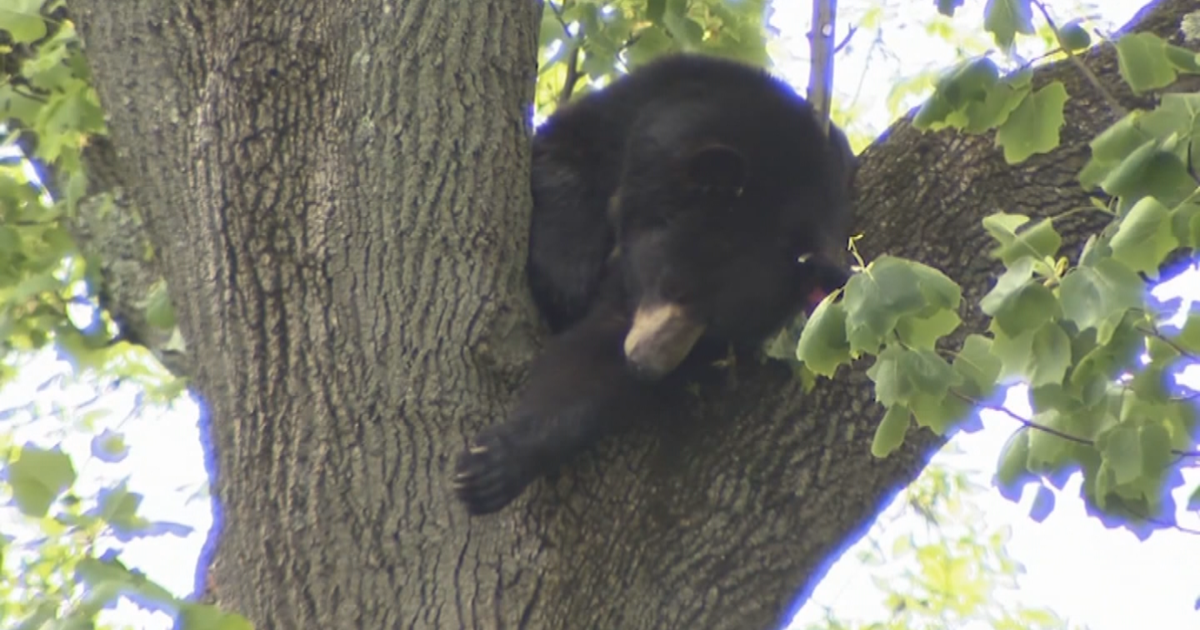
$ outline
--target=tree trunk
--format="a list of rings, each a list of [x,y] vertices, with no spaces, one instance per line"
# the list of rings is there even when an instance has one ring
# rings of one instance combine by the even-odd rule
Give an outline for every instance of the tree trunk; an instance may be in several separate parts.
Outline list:
[[[466,1],[246,3],[73,1],[119,154],[162,264],[206,408],[222,519],[210,582],[216,601],[249,617],[260,630],[363,628],[769,628],[780,623],[799,587],[817,582],[828,557],[858,538],[883,500],[914,477],[940,440],[921,430],[885,461],[872,458],[869,447],[879,412],[862,369],[849,370],[805,395],[786,366],[742,361],[725,382],[708,387],[676,421],[610,440],[497,515],[469,520],[449,490],[453,458],[476,430],[503,417],[541,333],[522,275],[528,223],[528,137],[539,9],[535,3]],[[1009,168],[989,137],[918,133],[903,121],[864,155],[859,210],[864,255],[891,253],[933,264],[963,284],[968,301],[978,301],[996,268],[980,255],[987,243],[978,219],[995,210],[1048,215],[1085,202],[1074,178],[1094,133],[1117,117],[1073,68],[1062,63],[1038,74],[1064,80],[1071,95],[1061,151]],[[1170,36],[1190,1],[1169,0],[1146,25]],[[1087,61],[1125,102],[1111,49],[1088,54]],[[1077,222],[1073,242],[1095,226]]]

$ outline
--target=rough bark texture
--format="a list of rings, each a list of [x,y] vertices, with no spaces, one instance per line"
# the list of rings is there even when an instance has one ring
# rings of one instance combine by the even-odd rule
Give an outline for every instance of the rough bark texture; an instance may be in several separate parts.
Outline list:
[[[527,108],[532,91],[537,13],[533,3],[430,2],[349,7],[342,3],[147,3],[76,5],[126,171],[136,174],[152,239],[161,255],[179,320],[197,357],[196,383],[210,414],[217,475],[215,491],[224,513],[215,583],[222,603],[244,612],[261,628],[474,627],[478,611],[468,596],[476,580],[463,558],[467,531],[447,486],[446,462],[464,443],[463,432],[503,412],[516,367],[531,354],[535,320],[520,273],[528,214]]]
[[[522,275],[528,215],[528,106],[532,88],[538,6],[531,2],[420,0],[405,3],[133,1],[120,4],[81,0],[73,3],[121,157],[161,259],[210,418],[223,523],[211,580],[217,601],[248,616],[260,628],[769,628],[781,621],[799,586],[816,582],[828,557],[857,538],[883,500],[914,477],[939,439],[915,430],[901,450],[881,462],[868,449],[879,413],[862,370],[849,370],[805,396],[784,365],[743,363],[672,423],[608,442],[550,483],[538,483],[514,507],[492,517],[468,520],[448,490],[452,459],[470,433],[504,414],[538,331]],[[997,210],[1048,215],[1086,202],[1073,177],[1088,153],[1084,142],[1117,117],[1068,63],[1041,70],[1037,80],[1062,79],[1071,95],[1061,150],[1012,169],[987,137],[919,133],[902,121],[864,155],[859,227],[868,258],[886,252],[931,263],[963,284],[968,302],[978,301],[994,271],[978,219]],[[1167,0],[1144,26],[1170,37],[1191,1]],[[1128,105],[1111,49],[1088,54],[1087,62]],[[1065,229],[1071,249],[1093,225],[1081,220]]]

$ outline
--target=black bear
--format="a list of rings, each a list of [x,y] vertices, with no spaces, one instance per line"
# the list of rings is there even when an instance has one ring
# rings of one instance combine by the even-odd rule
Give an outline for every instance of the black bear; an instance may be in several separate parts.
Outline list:
[[[786,84],[763,71],[731,61],[699,55],[676,55],[657,60],[556,111],[537,132],[533,145],[532,188],[534,202],[527,273],[535,302],[554,334],[536,361],[510,419],[480,432],[458,460],[453,486],[471,514],[486,514],[503,508],[539,477],[552,472],[605,435],[671,413],[670,397],[687,379],[691,368],[707,365],[733,347],[755,348],[800,311],[841,287],[849,277],[845,249],[851,215],[850,194],[856,162],[843,133],[831,124],[824,133],[812,108]]]

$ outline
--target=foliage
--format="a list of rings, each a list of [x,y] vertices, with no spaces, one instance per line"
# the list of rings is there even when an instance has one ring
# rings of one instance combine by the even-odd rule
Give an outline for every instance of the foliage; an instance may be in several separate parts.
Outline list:
[[[114,343],[115,327],[107,314],[99,310],[95,295],[96,270],[82,257],[67,227],[88,187],[82,153],[92,137],[106,135],[102,113],[74,25],[66,16],[61,0],[17,0],[0,11],[0,118],[6,125],[0,127],[0,214],[0,354],[40,349],[53,341],[82,368],[104,370],[131,377],[151,377],[154,370],[146,361],[144,352],[127,343]],[[52,198],[41,190],[41,179],[53,174]],[[76,322],[81,313],[91,313],[97,321]],[[42,167],[40,174],[21,157],[27,156]],[[0,385],[13,376],[0,366]]]
[[[0,358],[38,350],[52,344],[81,371],[93,371],[111,378],[130,378],[142,384],[158,400],[169,400],[182,393],[181,382],[165,373],[143,348],[117,339],[117,328],[96,301],[95,271],[80,254],[67,228],[88,188],[83,153],[91,138],[107,134],[101,109],[74,24],[68,19],[62,0],[13,0],[0,11],[0,129],[0,287]],[[137,514],[142,497],[119,484],[90,497],[78,490],[73,458],[58,448],[14,445],[6,432],[0,435],[0,457],[5,478],[0,490],[20,511],[5,518],[23,534],[0,543],[0,624],[9,627],[93,627],[100,612],[124,596],[179,614],[188,628],[249,628],[244,619],[206,606],[183,601],[121,562],[117,550],[102,551],[101,539],[123,540],[180,532],[180,525],[148,522]],[[97,435],[92,452],[99,459],[119,459],[124,448],[121,434],[108,432]],[[149,303],[151,320],[172,327],[169,304]],[[16,374],[10,361],[0,362],[0,387]],[[48,176],[53,182],[53,198],[41,187]],[[39,174],[23,159],[26,155],[43,168]],[[86,433],[89,422],[70,430]]]
[[[1020,424],[998,466],[996,481],[1006,496],[1018,496],[1025,483],[1061,484],[1071,470],[1083,470],[1085,503],[1108,526],[1123,524],[1142,537],[1172,522],[1174,511],[1169,492],[1182,482],[1178,459],[1196,456],[1197,395],[1174,383],[1174,374],[1200,356],[1200,314],[1193,313],[1179,331],[1161,325],[1162,314],[1149,304],[1144,276],[1155,277],[1171,257],[1200,248],[1200,192],[1193,172],[1200,94],[1167,94],[1155,109],[1130,112],[1091,142],[1092,156],[1078,177],[1082,185],[1109,200],[1036,221],[1023,214],[1000,212],[984,218],[981,225],[996,242],[991,254],[1006,270],[978,305],[991,321],[985,334],[967,334],[957,351],[949,351],[950,336],[960,329],[961,289],[938,269],[884,255],[870,263],[836,296],[831,296],[814,313],[797,343],[797,357],[814,373],[831,377],[838,367],[866,354],[875,358],[867,373],[886,412],[876,432],[873,453],[884,457],[901,444],[911,421],[942,435],[994,395],[1001,382],[1021,381],[1030,385],[1034,417],[1016,419]],[[957,65],[937,82],[935,92],[916,114],[913,123],[924,130],[952,127],[974,135],[995,129],[995,141],[1011,164],[1055,149],[1064,120],[1065,86],[1057,80],[1035,89],[1026,69],[1003,77],[990,57],[978,57]],[[1121,73],[1135,91],[1165,87],[1181,73],[1200,72],[1200,56],[1148,33],[1135,33],[1115,41]],[[990,1],[985,26],[1001,45],[1010,48],[1017,33],[1030,33],[1031,0]],[[1059,252],[1063,242],[1054,224],[1079,211],[1107,215],[1109,226],[1088,241],[1075,265]],[[1076,27],[1060,30],[1051,23],[1066,56],[1086,43]]]
[[[964,471],[951,472],[933,461],[881,516],[858,546],[857,558],[870,572],[870,580],[881,596],[883,622],[864,622],[859,619],[880,617],[858,609],[852,618],[837,616],[827,607],[820,623],[807,623],[807,630],[910,630],[922,628],[958,628],[979,627],[1033,630],[1066,628],[1066,624],[1049,609],[1007,606],[999,596],[1003,591],[1014,592],[1023,567],[1006,552],[1010,536],[1008,527],[989,527],[983,511],[971,500],[987,491]],[[923,517],[911,520],[919,525],[901,529],[905,512]]]
[[[125,481],[111,478],[130,451],[119,432],[98,429],[111,407],[99,396],[82,405],[79,413],[58,405],[78,377],[68,377],[55,388],[51,382],[38,387],[39,395],[29,395],[27,404],[11,406],[0,411],[12,433],[0,434],[0,459],[4,464],[0,496],[11,506],[0,511],[6,534],[0,566],[0,623],[10,627],[112,627],[104,622],[102,611],[113,606],[121,596],[147,607],[181,615],[188,628],[249,628],[242,619],[199,605],[183,601],[120,560],[121,544],[140,538],[187,535],[191,528],[177,523],[152,521],[141,515],[142,494],[131,490]],[[38,398],[54,397],[56,423],[33,422],[44,417]],[[12,438],[22,433],[31,438],[19,447]],[[78,438],[91,436],[90,442]]]
[[[549,116],[558,104],[611,82],[617,76],[665,53],[698,51],[739,60],[755,65],[764,65],[767,59],[762,22],[766,0],[614,0],[550,0],[545,6],[540,33],[539,75],[535,105],[540,116]]]

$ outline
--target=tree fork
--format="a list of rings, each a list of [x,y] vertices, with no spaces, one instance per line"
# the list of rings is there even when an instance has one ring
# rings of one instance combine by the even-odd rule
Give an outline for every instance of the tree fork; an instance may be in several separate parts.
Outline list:
[[[218,602],[248,616],[259,628],[776,627],[801,584],[816,584],[829,555],[857,540],[885,498],[915,477],[941,440],[922,431],[884,461],[871,458],[869,445],[879,415],[862,369],[847,370],[806,394],[784,365],[739,361],[733,384],[708,388],[679,422],[611,440],[495,517],[468,520],[448,490],[452,460],[470,434],[503,414],[535,346],[538,326],[522,276],[528,216],[528,105],[533,88],[538,9],[534,3],[416,2],[359,10],[317,1],[266,4],[133,2],[115,6],[82,0],[73,3],[116,143],[161,261],[207,408],[217,475],[213,485],[224,516],[212,574]],[[978,220],[1000,207],[1044,216],[1087,202],[1074,177],[1087,155],[1086,141],[1116,118],[1070,63],[1040,67],[1034,81],[1063,80],[1071,96],[1062,145],[1054,154],[1009,167],[988,136],[919,133],[902,120],[863,155],[859,209],[860,249],[869,259],[886,251],[937,266],[963,285],[967,302],[977,304],[996,268],[977,254],[988,243]],[[1168,0],[1145,11],[1138,26],[1179,42],[1178,21],[1193,3]],[[1140,105],[1120,81],[1111,45],[1079,56],[1127,107]],[[1096,226],[1082,218],[1060,229],[1069,248]],[[963,314],[969,328],[982,320],[977,310]]]

